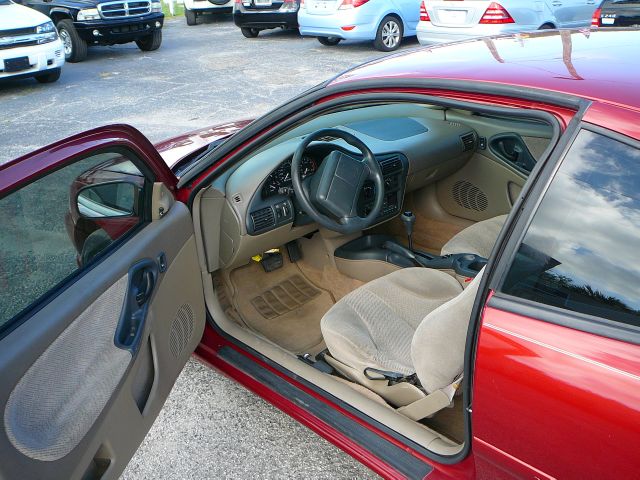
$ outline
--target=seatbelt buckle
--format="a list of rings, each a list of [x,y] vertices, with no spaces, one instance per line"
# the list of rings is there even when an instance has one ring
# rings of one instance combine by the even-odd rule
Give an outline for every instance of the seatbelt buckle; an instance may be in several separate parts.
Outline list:
[[[365,377],[370,380],[387,380],[389,386],[391,386],[400,383],[409,383],[418,387],[420,386],[416,374],[406,375],[396,372],[382,370],[371,367],[366,367],[364,370]]]

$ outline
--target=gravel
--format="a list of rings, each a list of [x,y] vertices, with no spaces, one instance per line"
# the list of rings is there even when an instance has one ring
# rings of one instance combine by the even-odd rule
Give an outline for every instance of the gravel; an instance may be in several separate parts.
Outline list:
[[[30,79],[0,83],[0,164],[69,135],[109,123],[128,123],[138,128],[154,142],[194,129],[228,121],[258,116],[297,94],[353,65],[383,56],[368,43],[344,43],[334,48],[321,46],[315,39],[301,38],[295,32],[275,31],[263,32],[257,40],[246,40],[232,22],[230,16],[213,17],[195,27],[187,27],[183,19],[167,20],[164,31],[164,43],[158,52],[141,53],[134,44],[90,49],[88,61],[78,64],[66,64],[60,82],[43,86]],[[195,361],[189,361],[157,421],[123,475],[124,479],[251,478],[376,478],[372,472],[286,415],[231,381]],[[416,40],[409,40],[404,48],[416,47]]]

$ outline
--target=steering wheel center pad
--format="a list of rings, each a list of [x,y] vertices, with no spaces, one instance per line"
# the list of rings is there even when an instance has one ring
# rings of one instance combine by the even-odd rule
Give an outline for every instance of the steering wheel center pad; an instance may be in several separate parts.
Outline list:
[[[318,171],[313,177],[310,190],[314,193],[311,201],[338,218],[353,217],[357,215],[357,205],[360,192],[370,173],[369,167],[361,161],[340,151],[335,150],[323,162]]]
[[[367,145],[354,135],[344,130],[336,128],[320,129],[304,138],[294,153],[291,164],[292,185],[297,199],[310,217],[324,227],[343,234],[347,234],[362,230],[374,224],[382,209],[385,193],[383,173],[377,159]],[[362,161],[344,152],[337,146],[325,159],[311,181],[307,192],[301,177],[300,166],[306,150],[311,143],[325,137],[340,138],[359,150],[363,157]],[[367,179],[374,183],[374,200],[370,211],[364,218],[357,215],[357,202]]]

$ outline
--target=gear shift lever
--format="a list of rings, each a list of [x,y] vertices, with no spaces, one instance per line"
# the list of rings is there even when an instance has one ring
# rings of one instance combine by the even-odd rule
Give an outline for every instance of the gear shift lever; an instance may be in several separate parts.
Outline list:
[[[416,221],[416,216],[410,211],[406,211],[401,214],[400,218],[404,225],[405,229],[408,239],[408,246],[409,250],[413,251],[413,237],[412,239],[413,232],[413,228]]]

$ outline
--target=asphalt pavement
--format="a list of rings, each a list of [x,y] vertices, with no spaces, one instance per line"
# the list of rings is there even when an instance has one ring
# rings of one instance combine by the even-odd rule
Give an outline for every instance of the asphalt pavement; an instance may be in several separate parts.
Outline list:
[[[194,129],[228,121],[255,117],[268,111],[295,95],[349,67],[384,55],[373,49],[370,43],[343,43],[336,47],[324,47],[314,39],[302,38],[296,33],[277,30],[262,33],[256,40],[245,39],[233,24],[229,15],[208,18],[206,23],[187,28],[183,18],[167,20],[164,30],[164,43],[158,52],[143,53],[133,44],[109,47],[90,48],[87,62],[65,65],[60,81],[54,84],[42,85],[30,79],[0,83],[0,164],[67,136],[109,123],[127,123],[136,127],[154,142]],[[328,479],[375,478],[373,473],[329,443],[240,386],[195,361],[189,361],[156,423],[123,475],[124,479],[251,478],[324,478]],[[418,43],[412,38],[403,48],[414,48]]]

